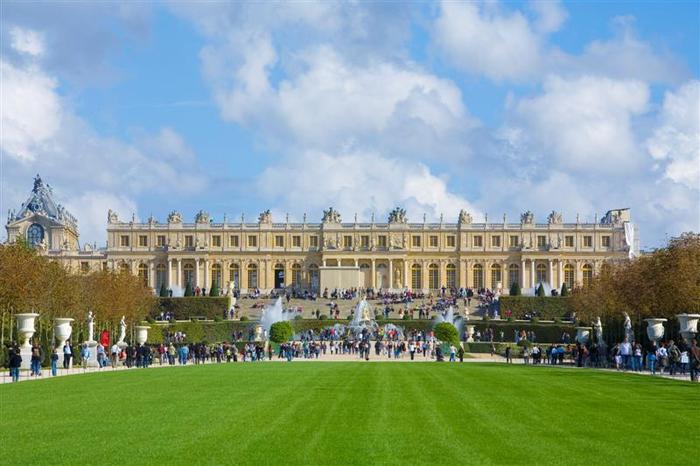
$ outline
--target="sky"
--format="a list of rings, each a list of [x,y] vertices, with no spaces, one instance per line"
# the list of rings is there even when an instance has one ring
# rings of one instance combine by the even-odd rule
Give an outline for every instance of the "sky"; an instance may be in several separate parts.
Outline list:
[[[36,173],[52,186],[57,199],[78,218],[81,242],[104,244],[108,208],[125,220],[155,217],[164,223],[169,212],[177,209],[190,222],[201,208],[219,222],[255,221],[260,211],[271,209],[274,221],[320,221],[323,209],[334,206],[347,221],[383,220],[396,205],[407,209],[409,221],[455,221],[462,208],[479,220],[519,222],[519,214],[530,209],[540,223],[554,209],[568,222],[599,220],[607,210],[628,207],[639,228],[642,249],[656,248],[683,231],[700,231],[700,4],[694,1],[632,2],[483,1],[461,2],[156,2],[0,2],[0,222],[28,197]]]

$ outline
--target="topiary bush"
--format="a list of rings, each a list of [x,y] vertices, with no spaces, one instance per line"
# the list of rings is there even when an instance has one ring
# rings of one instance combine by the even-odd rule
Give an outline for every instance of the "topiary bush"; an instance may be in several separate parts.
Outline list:
[[[521,290],[520,286],[518,282],[513,282],[510,288],[509,295],[512,296],[520,296],[521,294]]]
[[[563,282],[561,289],[560,296],[565,297],[569,295],[569,292],[565,282],[564,284]]]
[[[209,296],[212,297],[218,297],[220,293],[218,282],[214,281],[214,282],[210,290]]]
[[[521,296],[501,296],[499,300],[499,305],[501,310],[507,309],[511,310],[516,318],[522,318],[529,313],[533,313],[542,319],[552,320],[552,319],[565,317],[571,315],[572,311],[571,301],[572,297],[543,297]]]
[[[272,324],[270,329],[269,336],[270,340],[276,343],[280,344],[289,341],[293,336],[293,330],[292,326],[289,321],[281,321]]]
[[[192,286],[190,282],[188,282],[185,289],[184,294],[185,297],[190,297],[194,296],[194,292]]]
[[[164,281],[161,285],[159,293],[160,298],[161,297],[168,297],[169,295],[168,290],[165,284],[165,282]]]
[[[200,297],[188,296],[190,297],[166,298],[157,298],[150,314],[151,317],[158,317],[161,313],[168,314],[178,320],[186,320],[195,317],[204,317],[207,319],[212,319],[223,316],[227,307],[228,302],[226,297]]]
[[[443,322],[436,325],[434,329],[435,336],[441,341],[452,344],[457,345],[459,344],[459,334],[456,328],[453,324],[447,322]]]
[[[542,283],[540,283],[537,289],[536,294],[539,297],[543,297],[545,296],[545,292],[544,287]]]

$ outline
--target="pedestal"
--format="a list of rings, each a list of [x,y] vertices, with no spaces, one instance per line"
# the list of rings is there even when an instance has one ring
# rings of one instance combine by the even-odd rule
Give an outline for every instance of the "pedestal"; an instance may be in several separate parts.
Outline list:
[[[58,318],[58,317],[54,319],[54,333],[58,346],[57,344],[56,350],[59,356],[59,364],[62,364],[64,356],[63,348],[66,342],[70,338],[72,331],[71,322],[75,319],[71,318]],[[70,358],[69,368],[72,367],[73,362],[73,358]]]
[[[96,348],[98,343],[95,341],[87,341],[83,343],[85,343],[88,347],[89,352],[89,356],[87,362],[87,367],[99,367],[97,359],[97,350]]]
[[[35,313],[23,313],[14,315],[17,320],[18,333],[20,336],[20,355],[22,359],[20,368],[28,371],[31,367],[31,353],[32,347],[30,341],[35,332],[34,323],[39,314]]]

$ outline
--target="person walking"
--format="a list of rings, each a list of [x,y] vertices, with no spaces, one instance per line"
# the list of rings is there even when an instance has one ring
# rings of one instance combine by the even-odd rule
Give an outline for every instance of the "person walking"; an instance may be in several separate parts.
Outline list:
[[[65,369],[69,369],[70,367],[70,363],[72,356],[72,351],[69,340],[66,340],[64,345],[63,348],[63,368]]]
[[[450,356],[449,361],[451,362],[455,362],[456,360],[456,348],[454,345],[450,345]]]
[[[506,362],[508,363],[512,363],[511,350],[510,346],[506,346],[505,353]]]
[[[87,369],[88,359],[89,361],[90,355],[90,351],[87,344],[84,343],[81,348],[80,354],[81,360],[81,364],[83,369]]]
[[[658,350],[657,349],[655,344],[647,354],[647,369],[650,371],[652,375],[656,375],[656,366],[657,358],[656,354]]]
[[[10,374],[13,382],[18,382],[20,377],[20,370],[22,359],[19,348],[13,348],[10,353],[9,364]]]
[[[36,343],[32,346],[31,353],[31,376],[41,376],[41,362],[43,358],[42,350],[38,343]]]
[[[461,344],[460,347],[458,349],[458,356],[460,363],[462,363],[464,358],[465,351]]]
[[[690,381],[698,381],[700,374],[700,348],[698,345],[697,339],[693,339],[691,343],[691,347],[689,351],[689,365]]]
[[[57,376],[57,366],[59,357],[58,353],[56,349],[53,349],[50,359],[51,369],[51,373],[53,377]]]

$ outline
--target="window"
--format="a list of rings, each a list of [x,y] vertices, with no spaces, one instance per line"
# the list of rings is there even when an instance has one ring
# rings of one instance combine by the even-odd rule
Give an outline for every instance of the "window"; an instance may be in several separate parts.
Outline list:
[[[472,271],[473,275],[473,287],[478,290],[484,288],[483,279],[483,267],[479,264],[475,264]]]
[[[417,264],[413,264],[411,268],[411,283],[412,289],[416,290],[422,288],[422,269],[421,265]]]
[[[547,239],[545,235],[538,235],[537,238],[537,246],[540,247],[545,247],[547,242],[546,239]]]
[[[428,281],[429,279],[428,285],[429,289],[435,290],[440,288],[439,273],[439,266],[436,264],[430,264],[428,268]]]
[[[221,264],[216,263],[211,265],[211,281],[210,288],[216,283],[220,291],[222,287],[222,269]]]
[[[166,281],[167,276],[166,273],[166,268],[165,264],[158,264],[156,267],[156,284],[155,289],[158,290],[164,285],[168,288],[168,285]]]
[[[519,246],[519,237],[516,235],[510,235],[509,240],[509,246],[514,248]]]
[[[516,264],[511,264],[508,269],[508,282],[511,286],[515,283],[520,284],[520,267]]]
[[[498,289],[500,284],[502,287],[502,270],[500,264],[495,264],[491,266],[491,289]]]
[[[164,247],[166,244],[166,239],[165,235],[158,235],[157,238],[157,246],[160,247]]]
[[[501,236],[492,236],[491,239],[491,246],[494,247],[501,247]]]
[[[566,264],[564,267],[564,282],[569,290],[573,289],[574,287],[575,271],[574,266],[570,264]]]
[[[231,235],[229,238],[229,246],[232,247],[236,248],[239,247],[239,236],[237,235]]]
[[[352,241],[353,239],[351,235],[344,235],[343,240],[343,247],[346,248],[351,248],[352,246]]]
[[[128,247],[129,245],[129,236],[127,235],[121,235],[120,240],[120,246],[123,247]]]
[[[587,235],[583,237],[583,246],[588,248],[592,247],[592,236],[588,235]]]
[[[456,243],[456,239],[454,235],[448,235],[446,241],[447,239],[447,247],[455,247]]]
[[[149,286],[148,273],[148,267],[147,265],[142,263],[138,267],[138,276],[139,278],[142,282],[145,287]]]
[[[583,287],[587,287],[591,284],[593,277],[593,267],[589,264],[585,264],[582,268],[582,283]]]
[[[446,267],[446,287],[453,289],[457,287],[456,272],[456,266],[453,264],[448,264]]]
[[[194,246],[193,236],[191,235],[186,235],[185,238],[185,247],[186,247],[190,248]]]
[[[283,235],[275,235],[275,247],[284,247],[284,239]]]
[[[80,265],[81,272],[85,273],[89,272],[89,263],[86,261],[82,261]]]
[[[547,266],[541,263],[536,266],[536,283],[547,283]]]
[[[234,263],[235,264],[230,264],[229,269],[229,282],[231,282],[234,284],[234,288],[239,288],[240,284],[240,270],[239,265]]]
[[[188,263],[184,265],[183,271],[184,281],[183,285],[185,288],[188,283],[192,286],[196,286],[196,283],[194,281],[194,266],[192,263]]]
[[[318,246],[318,236],[310,236],[309,239],[309,243],[310,247],[315,248],[319,247]]]
[[[248,247],[257,247],[257,236],[253,235],[249,235],[248,238]],[[256,270],[256,278],[257,276],[257,268]]]
[[[147,247],[148,245],[147,236],[145,235],[139,235],[139,247]]]
[[[119,267],[120,274],[121,273],[126,274],[131,273],[130,265],[128,263],[124,262],[122,262]]]
[[[378,238],[378,243],[379,247],[384,248],[388,247],[387,246],[387,236],[385,235],[379,235]]]
[[[478,235],[473,237],[473,247],[482,247],[483,245],[482,236]]]
[[[412,247],[420,247],[421,245],[421,237],[417,235],[413,235],[415,236],[412,236]]]
[[[566,236],[565,237],[565,246],[568,247],[574,247],[574,236],[572,235],[568,235]]]
[[[609,248],[611,244],[611,237],[607,235],[601,237],[601,243],[602,247]]]
[[[369,246],[370,239],[369,235],[362,235],[361,238],[361,247],[364,248],[368,248]]]
[[[299,235],[296,235],[292,236],[292,246],[298,248],[302,247],[301,246],[301,236]]]
[[[438,236],[436,235],[431,235],[429,239],[429,243],[430,247],[434,248],[438,247]]]
[[[219,235],[215,235],[213,236],[212,237],[212,246],[215,247],[221,247],[221,236]]]
[[[302,280],[302,272],[301,265],[299,264],[293,264],[292,267],[292,276],[291,278],[293,287],[297,287],[301,286]]]
[[[42,240],[44,236],[44,230],[42,226],[38,224],[32,224],[27,231],[27,239],[30,245],[35,246],[39,244]]]
[[[249,264],[248,269],[248,288],[258,288],[258,269],[256,264]],[[255,238],[257,244],[257,237],[253,236],[249,236],[249,238]]]

